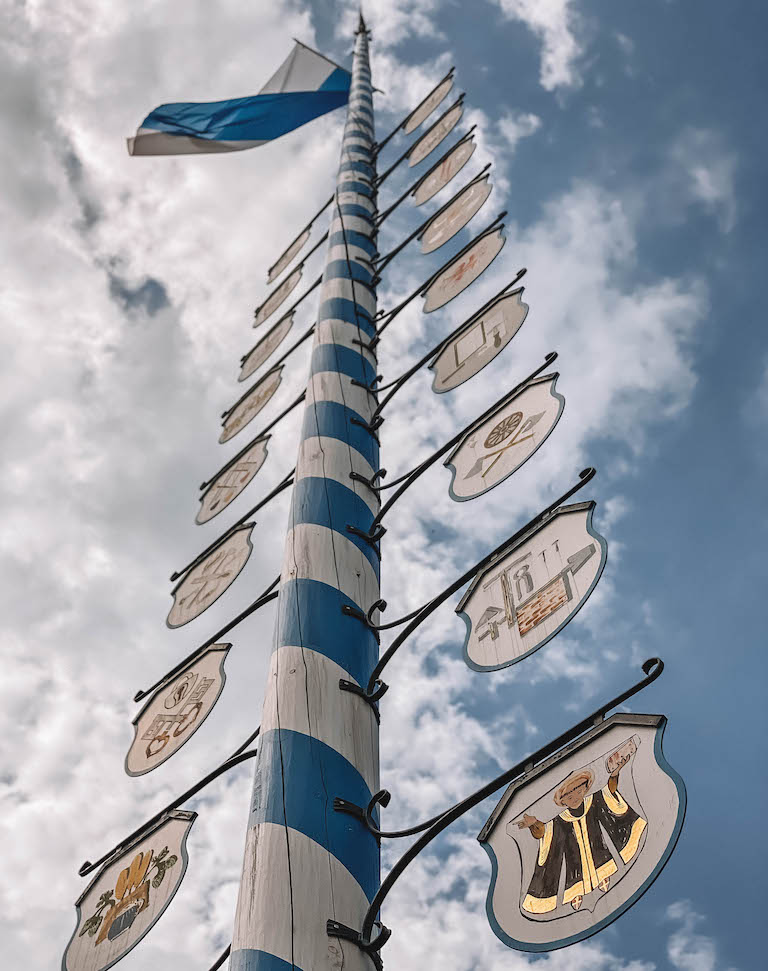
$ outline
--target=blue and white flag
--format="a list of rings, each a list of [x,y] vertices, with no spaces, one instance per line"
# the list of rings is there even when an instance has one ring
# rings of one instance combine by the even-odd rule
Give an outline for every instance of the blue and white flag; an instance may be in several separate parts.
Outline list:
[[[291,54],[257,95],[215,102],[164,104],[153,110],[142,123],[135,136],[127,139],[129,155],[171,155],[237,151],[261,145],[293,130],[315,118],[348,102],[351,74],[310,48],[296,42]]]

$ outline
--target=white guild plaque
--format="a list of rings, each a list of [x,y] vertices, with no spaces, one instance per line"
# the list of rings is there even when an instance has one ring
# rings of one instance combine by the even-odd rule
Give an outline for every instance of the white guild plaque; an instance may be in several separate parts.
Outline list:
[[[481,236],[460,256],[449,263],[429,286],[425,296],[423,312],[428,313],[443,306],[469,286],[491,263],[502,249],[506,240],[502,233],[502,226]]]
[[[463,103],[459,103],[449,110],[440,121],[427,131],[415,145],[408,156],[409,167],[413,167],[429,155],[450,133],[462,117],[463,111]]]
[[[424,122],[429,116],[442,102],[452,89],[454,82],[453,77],[449,77],[439,84],[431,94],[418,106],[407,120],[403,127],[405,134],[410,134]]]
[[[545,644],[565,626],[587,600],[602,573],[607,555],[607,543],[592,527],[593,501],[560,507],[541,525],[511,548],[499,554],[498,558],[475,577],[456,609],[467,625],[464,654],[467,664],[476,671],[497,670],[517,662]]]
[[[238,381],[242,382],[251,376],[271,355],[277,348],[292,328],[295,312],[291,311],[279,320],[243,359],[241,370]]]
[[[493,931],[508,947],[531,952],[551,951],[587,938],[601,930],[632,906],[654,881],[674,850],[684,821],[687,794],[681,777],[667,762],[661,749],[666,716],[616,713],[509,786],[478,838],[491,859],[492,873],[486,908]]]
[[[309,227],[288,247],[269,271],[267,281],[269,284],[275,281],[287,267],[307,242],[311,234],[311,227]]]
[[[450,182],[464,166],[474,153],[476,147],[473,135],[457,144],[444,158],[416,189],[413,194],[414,205],[419,206],[428,201]]]
[[[482,313],[472,318],[463,328],[446,343],[428,367],[435,372],[432,388],[436,393],[443,393],[454,389],[476,374],[496,357],[513,338],[524,322],[529,308],[521,299],[523,287],[495,299]]]
[[[259,471],[267,458],[269,434],[253,443],[224,468],[206,488],[200,499],[201,505],[195,520],[197,524],[203,524],[217,515],[233,501],[246,487]]]
[[[548,437],[561,416],[566,401],[555,389],[558,374],[550,374],[535,378],[513,397],[507,400],[497,411],[471,430],[446,459],[444,465],[453,471],[449,493],[454,500],[463,501],[482,495],[506,479],[525,463]]]
[[[302,278],[303,264],[295,269],[265,300],[255,312],[255,316],[253,327],[256,327],[265,322],[278,308],[283,303],[298,284]]]
[[[219,443],[225,443],[245,427],[266,405],[277,390],[282,380],[283,365],[269,372],[252,387],[232,408],[226,415],[223,421],[223,429],[219,439]]]
[[[106,971],[138,944],[162,915],[178,889],[187,867],[186,839],[197,814],[192,812],[173,810],[166,813],[156,825],[122,850],[116,858],[106,862],[76,903],[77,925],[63,957],[62,971]]]
[[[470,184],[455,197],[442,212],[440,212],[428,223],[420,237],[423,254],[431,253],[448,241],[468,223],[486,202],[492,190],[492,186],[488,181],[490,175],[485,175],[483,178]]]
[[[225,682],[224,663],[231,644],[214,644],[207,648],[176,675],[174,679],[156,690],[133,721],[135,736],[125,759],[125,772],[131,776],[142,775],[157,767],[173,755],[200,727],[219,698]]]
[[[217,600],[234,581],[245,565],[250,555],[252,548],[250,537],[254,524],[250,523],[240,527],[226,538],[199,563],[187,572],[172,591],[174,602],[166,622],[168,627],[174,628],[184,625],[196,617]]]

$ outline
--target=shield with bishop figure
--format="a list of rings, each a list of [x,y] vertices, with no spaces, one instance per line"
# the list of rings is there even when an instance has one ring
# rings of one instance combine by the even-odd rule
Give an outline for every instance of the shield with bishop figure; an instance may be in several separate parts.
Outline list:
[[[511,784],[477,838],[491,859],[492,873],[486,909],[493,932],[509,947],[530,952],[547,952],[581,941],[600,931],[632,906],[656,879],[674,849],[683,824],[686,802],[684,782],[666,761],[661,748],[666,719],[663,715],[618,713],[611,716]]]

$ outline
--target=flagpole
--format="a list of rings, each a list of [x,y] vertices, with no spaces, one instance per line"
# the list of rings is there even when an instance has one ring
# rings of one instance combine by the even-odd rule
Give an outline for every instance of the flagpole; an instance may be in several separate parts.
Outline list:
[[[350,605],[365,613],[379,597],[379,551],[359,535],[368,533],[379,506],[377,496],[353,472],[370,481],[379,468],[379,444],[368,424],[377,405],[376,396],[366,389],[376,375],[376,355],[365,346],[375,337],[376,295],[372,260],[376,254],[374,125],[367,31],[361,14],[356,38],[349,103],[331,219],[282,571],[272,658],[262,715],[259,747],[230,961],[231,971],[306,971],[343,966],[346,971],[373,971],[373,959],[351,942],[327,935],[327,921],[359,928],[379,885],[379,845],[362,821],[333,809],[335,797],[366,806],[378,788],[378,714],[363,696],[339,687],[339,681],[365,686],[377,661],[378,645],[373,632],[341,608]]]

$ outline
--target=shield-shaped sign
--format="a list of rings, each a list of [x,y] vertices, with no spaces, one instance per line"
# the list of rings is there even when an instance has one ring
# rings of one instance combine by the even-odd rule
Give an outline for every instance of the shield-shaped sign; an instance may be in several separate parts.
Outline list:
[[[288,297],[301,280],[303,269],[302,263],[277,287],[255,311],[253,327],[257,327],[268,319]]]
[[[593,529],[592,520],[595,503],[591,501],[561,506],[509,548],[503,551],[474,578],[455,610],[468,625],[463,652],[467,664],[476,671],[494,671],[516,663],[545,644],[567,624],[586,601],[600,578],[607,558],[607,542]]]
[[[489,173],[471,182],[461,191],[429,221],[419,237],[423,255],[432,252],[446,243],[467,224],[486,202],[493,188],[489,181]]]
[[[413,167],[429,155],[450,133],[462,117],[464,108],[463,102],[459,101],[450,108],[414,145],[408,155],[409,167]]]
[[[249,445],[223,468],[205,489],[200,499],[201,505],[195,520],[197,524],[203,524],[213,518],[226,508],[246,487],[261,469],[268,455],[268,443],[270,436],[265,435]]]
[[[683,824],[687,797],[682,779],[667,762],[662,751],[662,738],[666,722],[664,715],[615,714],[513,784],[508,789],[478,837],[491,860],[492,874],[486,909],[493,931],[508,946],[528,952],[550,951],[580,941],[600,931],[635,903],[654,881],[672,853]]]
[[[295,312],[292,311],[282,317],[252,349],[244,356],[238,381],[242,382],[251,376],[270,356],[277,348],[292,328]]]
[[[435,372],[432,389],[435,393],[443,393],[454,389],[476,374],[496,357],[509,343],[523,324],[529,308],[521,299],[524,288],[520,288],[497,297],[479,313],[475,315],[444,344],[428,367]]]
[[[404,123],[403,128],[405,134],[410,134],[424,122],[429,116],[442,102],[452,89],[454,81],[452,76],[445,79],[421,102]]]
[[[267,279],[267,283],[271,283],[279,277],[307,242],[311,234],[311,227],[308,227],[292,242],[269,270]]]
[[[413,193],[414,205],[419,206],[428,201],[450,182],[464,166],[474,153],[476,147],[473,134],[466,137],[454,146],[418,184]]]
[[[156,824],[120,850],[104,864],[76,903],[77,925],[62,959],[62,971],[105,971],[127,954],[147,934],[169,905],[179,886],[187,868],[188,858],[186,847],[187,836],[197,813],[171,809]]]
[[[224,661],[232,644],[211,644],[173,678],[158,688],[133,720],[135,736],[125,759],[125,772],[131,776],[142,775],[157,767],[173,755],[200,728],[218,699],[225,684]]]
[[[525,463],[544,442],[558,422],[566,401],[555,389],[558,373],[536,377],[504,402],[489,416],[470,430],[445,460],[444,465],[453,471],[449,491],[455,501],[464,501],[480,496],[506,479]]]
[[[219,439],[219,443],[225,443],[233,437],[255,417],[266,405],[277,390],[282,380],[283,365],[273,369],[266,374],[233,405],[225,414],[222,431]]]
[[[179,627],[191,621],[215,602],[235,580],[245,565],[252,550],[250,538],[254,523],[246,523],[224,537],[202,560],[187,571],[172,592],[174,602],[166,621],[168,627],[173,628]]]
[[[499,226],[478,237],[440,270],[432,280],[424,293],[425,299],[422,312],[428,313],[442,307],[469,286],[492,263],[503,247],[506,240],[503,234],[503,226]]]

